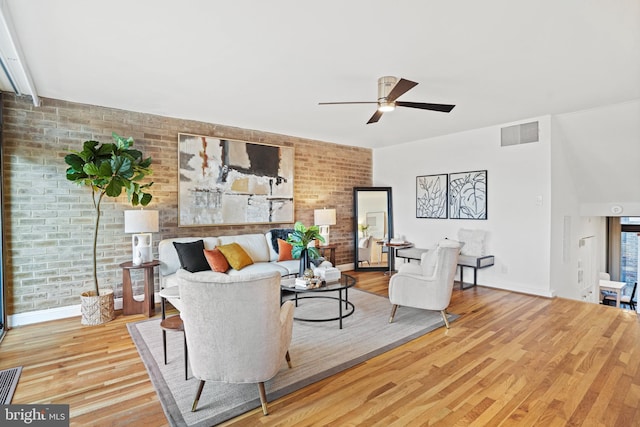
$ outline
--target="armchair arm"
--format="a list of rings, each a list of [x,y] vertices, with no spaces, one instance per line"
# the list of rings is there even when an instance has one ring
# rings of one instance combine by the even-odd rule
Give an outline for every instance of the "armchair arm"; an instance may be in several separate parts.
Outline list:
[[[412,263],[414,264],[410,263],[405,263],[401,265],[398,269],[398,274],[404,274],[421,275],[422,273],[422,269],[420,265],[416,263]]]

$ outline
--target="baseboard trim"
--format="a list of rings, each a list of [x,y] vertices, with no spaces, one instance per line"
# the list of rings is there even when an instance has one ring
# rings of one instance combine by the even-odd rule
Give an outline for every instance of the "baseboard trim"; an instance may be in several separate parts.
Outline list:
[[[81,317],[81,304],[76,305],[61,307],[44,310],[39,310],[11,315],[7,316],[8,328],[33,324],[72,317]],[[122,310],[122,298],[114,298],[114,310]]]

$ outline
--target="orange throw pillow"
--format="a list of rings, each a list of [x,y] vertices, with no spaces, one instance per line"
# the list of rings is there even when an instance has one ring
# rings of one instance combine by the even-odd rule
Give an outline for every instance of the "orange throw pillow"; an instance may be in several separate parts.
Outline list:
[[[289,243],[281,239],[277,239],[278,247],[278,251],[279,255],[278,260],[279,261],[293,260],[292,251],[292,244]]]
[[[214,250],[209,250],[205,249],[204,252],[205,257],[212,270],[218,272],[225,272],[230,268],[229,264],[227,260],[220,250],[216,248],[212,249]]]

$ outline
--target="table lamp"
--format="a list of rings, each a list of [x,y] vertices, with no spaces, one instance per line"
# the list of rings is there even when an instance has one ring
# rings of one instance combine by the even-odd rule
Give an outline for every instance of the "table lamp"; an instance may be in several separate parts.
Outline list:
[[[336,209],[325,209],[318,209],[314,210],[314,223],[319,226],[319,234],[324,238],[325,242],[321,246],[329,245],[329,226],[336,224]]]
[[[134,233],[132,236],[132,261],[134,265],[138,265],[153,261],[152,244],[152,232],[159,232],[159,214],[157,210],[126,210],[124,213],[125,233]]]

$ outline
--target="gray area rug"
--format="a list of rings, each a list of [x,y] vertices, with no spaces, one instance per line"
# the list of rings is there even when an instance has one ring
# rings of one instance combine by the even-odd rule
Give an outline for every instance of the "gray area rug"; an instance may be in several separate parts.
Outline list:
[[[444,326],[440,313],[403,307],[398,308],[393,324],[388,323],[391,305],[387,298],[351,288],[348,299],[356,306],[354,314],[343,320],[343,330],[338,329],[338,321],[314,323],[294,320],[292,341],[290,351],[293,367],[289,369],[285,361],[277,376],[265,383],[268,402],[346,369],[418,337],[434,329]],[[167,332],[167,365],[163,364],[162,337],[159,318],[128,324],[128,329],[146,367],[169,422],[173,426],[211,426],[227,420],[260,406],[258,388],[256,384],[231,384],[206,382],[196,413],[190,411],[198,381],[189,373],[189,380],[184,380],[183,334],[178,332]],[[336,300],[322,299],[304,299],[294,311],[295,317],[316,318],[324,313],[328,317],[336,317],[338,309]],[[450,321],[458,316],[450,314]]]

